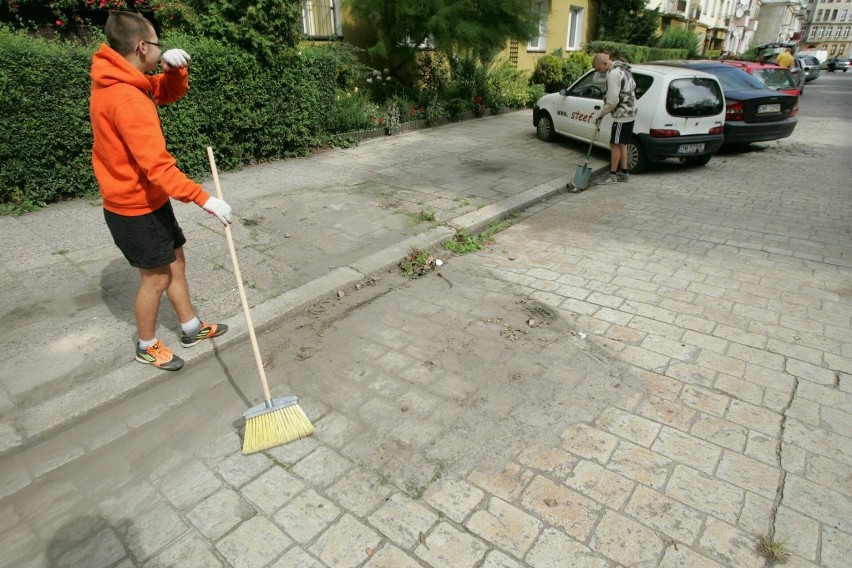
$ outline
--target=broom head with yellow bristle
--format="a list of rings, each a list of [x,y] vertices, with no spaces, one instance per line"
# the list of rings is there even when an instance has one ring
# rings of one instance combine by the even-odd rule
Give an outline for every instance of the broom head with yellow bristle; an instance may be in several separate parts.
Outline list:
[[[290,396],[266,401],[247,410],[243,414],[245,421],[245,430],[242,453],[246,455],[265,450],[291,442],[310,435],[314,432],[315,428],[298,404],[298,397]]]

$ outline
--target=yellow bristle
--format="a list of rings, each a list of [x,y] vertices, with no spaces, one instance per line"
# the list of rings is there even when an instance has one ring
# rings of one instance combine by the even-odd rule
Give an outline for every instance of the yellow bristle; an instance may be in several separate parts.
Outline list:
[[[251,418],[246,421],[242,453],[246,455],[288,443],[310,435],[314,432],[314,427],[302,409],[296,404],[276,410]]]

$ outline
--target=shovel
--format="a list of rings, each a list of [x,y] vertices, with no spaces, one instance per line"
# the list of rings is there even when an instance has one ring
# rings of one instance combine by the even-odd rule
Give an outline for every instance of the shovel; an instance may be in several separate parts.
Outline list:
[[[596,126],[585,160],[584,165],[576,167],[575,175],[572,184],[575,190],[584,190],[588,187],[592,174],[592,169],[588,166],[591,152],[597,137],[600,130],[600,122]]]

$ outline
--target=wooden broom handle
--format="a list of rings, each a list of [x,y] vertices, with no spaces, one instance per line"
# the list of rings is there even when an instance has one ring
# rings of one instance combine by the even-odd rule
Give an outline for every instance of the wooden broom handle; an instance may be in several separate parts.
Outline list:
[[[238,263],[230,225],[225,224],[225,234],[235,274],[237,280],[237,284],[254,354],[259,377],[266,401],[271,401],[271,396],[261,357],[246,295],[241,274]],[[223,199],[222,192],[219,179],[212,147],[207,147],[207,151],[216,192],[219,199]]]

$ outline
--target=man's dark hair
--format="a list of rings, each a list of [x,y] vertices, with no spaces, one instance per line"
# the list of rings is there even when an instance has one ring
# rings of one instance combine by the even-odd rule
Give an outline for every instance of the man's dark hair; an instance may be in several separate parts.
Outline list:
[[[123,56],[133,52],[140,40],[144,40],[153,28],[151,23],[138,13],[126,11],[121,11],[110,14],[105,25],[105,32],[110,47]]]

